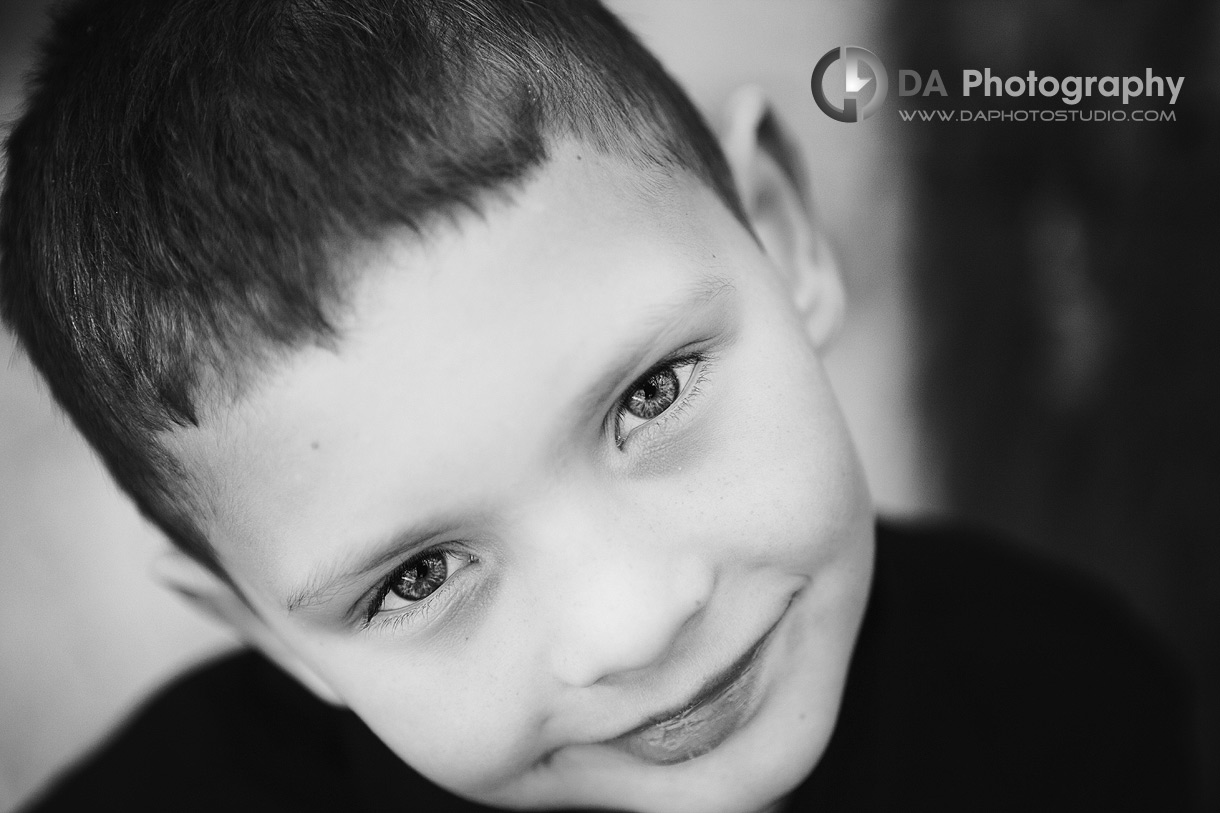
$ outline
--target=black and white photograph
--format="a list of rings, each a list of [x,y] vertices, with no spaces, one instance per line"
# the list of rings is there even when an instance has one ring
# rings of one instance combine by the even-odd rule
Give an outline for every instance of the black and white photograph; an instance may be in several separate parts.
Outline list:
[[[625,813],[872,813],[878,811],[1214,811],[1220,803],[1220,3],[1200,1],[930,0],[0,0],[0,813],[106,811],[621,811]]]

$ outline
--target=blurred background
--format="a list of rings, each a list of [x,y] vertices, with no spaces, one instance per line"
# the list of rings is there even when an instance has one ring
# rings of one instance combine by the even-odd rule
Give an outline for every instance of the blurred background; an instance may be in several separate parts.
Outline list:
[[[1200,810],[1220,807],[1220,451],[1220,318],[1220,4],[1190,0],[1160,2],[842,2],[838,0],[609,0],[715,119],[725,97],[744,81],[762,85],[805,153],[818,216],[836,248],[849,293],[848,326],[827,360],[883,513],[906,516],[951,514],[1004,532],[1110,583],[1170,646],[1195,687],[1201,771],[1209,783]],[[197,617],[150,580],[148,564],[165,543],[112,486],[4,333],[0,345],[0,813],[11,811],[114,728],[151,689],[192,663],[236,644],[224,632]],[[902,121],[898,108],[957,109],[961,69],[988,67],[997,75],[1162,75],[1187,77],[1177,104],[1128,105],[1175,110],[1174,122],[985,123]],[[832,47],[850,44],[872,49],[891,69],[890,100],[863,124],[841,124],[823,115],[812,102],[809,81],[814,62]],[[18,116],[21,78],[45,21],[46,0],[0,0],[0,128]],[[896,68],[940,71],[952,96],[900,99]],[[1045,101],[977,98],[988,110],[1057,106]],[[1123,109],[1121,104],[1094,98],[1093,109]]]

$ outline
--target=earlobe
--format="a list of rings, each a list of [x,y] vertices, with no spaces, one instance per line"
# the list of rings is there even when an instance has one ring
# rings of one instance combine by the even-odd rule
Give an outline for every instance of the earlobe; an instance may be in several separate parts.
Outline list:
[[[763,249],[777,269],[814,345],[820,349],[828,346],[840,329],[845,305],[844,288],[829,245],[814,219],[806,175],[795,144],[787,137],[760,88],[749,86],[735,92],[725,105],[721,142],[746,214]]]
[[[152,564],[153,577],[164,586],[183,597],[191,605],[235,632],[244,641],[258,650],[309,689],[322,700],[333,705],[343,705],[341,700],[325,682],[287,646],[240,594],[237,590],[202,564],[176,549],[160,553]]]

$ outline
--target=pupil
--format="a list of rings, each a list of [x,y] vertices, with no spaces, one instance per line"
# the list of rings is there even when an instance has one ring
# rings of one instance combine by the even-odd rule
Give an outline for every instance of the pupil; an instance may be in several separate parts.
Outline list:
[[[637,418],[650,419],[659,415],[671,406],[676,399],[678,392],[678,378],[670,366],[649,374],[636,385],[625,406],[626,410]]]
[[[395,583],[391,591],[404,600],[417,601],[426,598],[442,585],[447,577],[447,567],[444,555],[438,552],[425,555],[406,568]]]

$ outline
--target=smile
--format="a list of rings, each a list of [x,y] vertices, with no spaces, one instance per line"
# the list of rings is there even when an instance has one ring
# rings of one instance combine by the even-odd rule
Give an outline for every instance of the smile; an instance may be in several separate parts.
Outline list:
[[[761,695],[758,689],[761,656],[783,615],[754,646],[723,671],[712,677],[692,699],[679,708],[657,715],[640,726],[606,743],[647,762],[659,765],[671,765],[699,757],[713,750],[749,720],[756,709]]]

